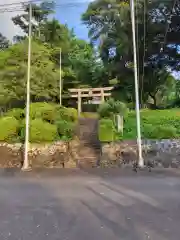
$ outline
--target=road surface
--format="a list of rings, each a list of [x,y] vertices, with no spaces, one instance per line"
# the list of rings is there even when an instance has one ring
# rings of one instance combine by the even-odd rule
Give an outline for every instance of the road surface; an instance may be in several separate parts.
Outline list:
[[[0,174],[0,239],[5,240],[91,240],[152,240],[180,240],[180,175],[170,174],[167,172],[155,172],[149,173],[144,171],[136,174],[130,171],[125,172],[118,170],[109,170],[108,172],[101,170],[95,170],[90,172],[76,171],[73,172],[59,171],[52,172],[20,173],[5,172]]]

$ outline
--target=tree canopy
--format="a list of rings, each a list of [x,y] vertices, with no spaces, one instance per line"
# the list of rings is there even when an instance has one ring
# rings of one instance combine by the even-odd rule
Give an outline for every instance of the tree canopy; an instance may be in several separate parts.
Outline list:
[[[169,76],[173,70],[179,70],[179,60],[180,54],[178,49],[179,45],[179,40],[176,40],[175,36],[180,30],[177,23],[179,18],[180,4],[178,1],[173,10],[173,18],[172,15],[172,10],[173,2],[169,1],[141,1],[141,0],[136,3],[136,37],[137,43],[139,84],[141,96],[141,102],[145,102],[149,96],[155,98],[156,93],[162,89],[162,85],[166,85]],[[97,0],[90,3],[87,10],[82,16],[82,20],[87,26],[89,30],[89,36],[92,42],[98,43],[101,55],[104,65],[109,71],[110,75],[118,80],[117,88],[119,92],[126,92],[127,101],[133,99],[134,84],[133,75],[133,65],[132,32],[130,8],[129,1],[109,0]]]
[[[44,2],[40,4],[32,4],[33,25],[32,30],[31,85],[31,99],[34,100],[43,98],[52,101],[59,101],[59,82],[60,48],[62,52],[62,64],[63,94],[66,95],[69,88],[89,86],[94,87],[113,85],[115,90],[113,96],[126,102],[135,102],[132,33],[131,18],[129,0],[96,0],[88,4],[87,11],[81,16],[82,22],[87,26],[89,33],[89,42],[78,38],[68,26],[60,23],[57,19],[51,17],[55,10],[54,3]],[[178,0],[172,12],[173,1],[169,1],[155,0],[156,1],[140,0],[135,3],[136,20],[135,18],[138,62],[138,75],[141,106],[151,99],[155,106],[164,99],[171,95],[170,90],[177,93],[173,95],[179,96],[179,85],[172,75],[173,71],[180,71],[180,58],[179,43],[180,29],[179,25],[180,15],[180,4]],[[0,105],[7,104],[15,100],[25,100],[26,92],[27,66],[27,51],[28,47],[27,40],[29,16],[29,3],[21,4],[25,12],[12,18],[13,23],[21,28],[25,35],[13,37],[16,43],[12,44],[0,33]]]

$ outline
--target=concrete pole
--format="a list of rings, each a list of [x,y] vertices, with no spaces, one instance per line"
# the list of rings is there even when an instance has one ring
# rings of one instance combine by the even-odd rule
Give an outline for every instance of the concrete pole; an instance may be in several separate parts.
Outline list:
[[[31,66],[31,46],[32,28],[32,5],[30,1],[29,6],[29,26],[28,43],[28,63],[27,74],[26,97],[26,120],[25,137],[25,146],[24,161],[23,165],[22,170],[29,170],[30,166],[29,165],[28,153],[29,145],[29,121],[30,115],[29,117],[30,103],[30,84]]]
[[[131,8],[131,16],[132,26],[133,44],[134,62],[134,73],[135,85],[135,89],[136,107],[136,112],[137,130],[137,135],[138,153],[138,163],[139,167],[143,167],[144,165],[144,161],[142,155],[142,148],[141,131],[140,114],[139,94],[138,79],[137,62],[137,57],[136,40],[136,36],[135,32],[136,28],[135,21],[135,13],[134,8],[135,10],[134,4],[134,0],[131,0],[130,6]]]
[[[60,47],[60,74],[59,78],[60,76],[59,81],[59,96],[60,106],[62,106],[62,50]]]

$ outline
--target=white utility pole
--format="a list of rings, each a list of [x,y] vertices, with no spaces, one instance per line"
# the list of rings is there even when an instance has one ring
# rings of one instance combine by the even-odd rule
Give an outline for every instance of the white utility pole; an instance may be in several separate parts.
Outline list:
[[[28,153],[29,145],[29,121],[30,115],[29,117],[30,103],[30,86],[31,64],[31,46],[32,28],[32,5],[30,1],[29,6],[29,26],[28,43],[28,64],[27,75],[27,79],[26,100],[26,122],[25,139],[25,149],[24,158],[24,162],[22,170],[29,170],[30,166],[29,165]]]
[[[139,94],[138,80],[137,63],[137,57],[136,40],[136,35],[135,31],[136,27],[135,22],[135,13],[134,8],[135,10],[134,1],[135,0],[131,0],[130,6],[131,8],[131,13],[132,27],[133,43],[134,61],[134,71],[135,85],[135,89],[136,107],[136,112],[137,130],[137,135],[138,153],[138,163],[139,167],[143,167],[144,165],[144,161],[142,155],[142,148],[141,131],[140,114]]]
[[[59,84],[59,95],[60,107],[62,104],[62,50],[60,47],[60,57],[59,55],[60,59],[59,58],[60,62],[60,69]]]

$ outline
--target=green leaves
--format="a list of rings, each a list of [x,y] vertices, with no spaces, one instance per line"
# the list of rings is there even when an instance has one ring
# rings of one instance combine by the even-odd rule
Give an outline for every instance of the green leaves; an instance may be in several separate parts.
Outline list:
[[[123,116],[127,113],[127,109],[126,105],[122,102],[118,101],[114,101],[114,99],[109,99],[109,100],[99,106],[98,112],[102,118],[106,118],[110,117],[111,118],[115,115],[119,114],[119,115]]]
[[[156,92],[161,91],[168,83],[167,79],[168,71],[176,69],[179,69],[180,55],[178,51],[179,41],[177,37],[179,33],[178,22],[180,9],[180,5],[177,1],[174,12],[173,17],[171,17],[172,1],[161,4],[161,1],[138,1],[136,8],[136,32],[138,63],[139,82],[140,94],[140,99],[142,103],[147,101],[150,95],[156,95]],[[117,78],[118,93],[125,96],[131,95],[130,99],[134,98],[133,58],[132,39],[132,29],[131,22],[129,1],[105,0],[97,0],[89,4],[87,11],[83,14],[82,19],[83,23],[86,24],[89,30],[89,36],[92,42],[98,44],[101,58],[105,68],[108,72],[111,78]],[[169,22],[168,37],[164,39],[168,20]],[[125,97],[124,100],[128,101],[130,97]],[[145,6],[145,19],[144,16],[144,8]],[[163,44],[163,51],[160,50]],[[144,34],[144,28],[145,27],[146,31]],[[161,72],[162,69],[165,73]]]
[[[0,53],[1,61],[0,69],[1,67],[0,79],[0,84],[1,86],[0,91],[0,95],[3,95],[3,92],[8,92],[9,101],[12,101],[13,99],[20,100],[25,100],[26,91],[27,71],[27,49],[28,47],[26,39],[25,41],[18,44],[12,46],[4,52]],[[57,96],[58,88],[59,71],[51,60],[51,55],[49,49],[42,45],[32,40],[31,67],[31,96],[37,99],[42,97],[53,100]]]

